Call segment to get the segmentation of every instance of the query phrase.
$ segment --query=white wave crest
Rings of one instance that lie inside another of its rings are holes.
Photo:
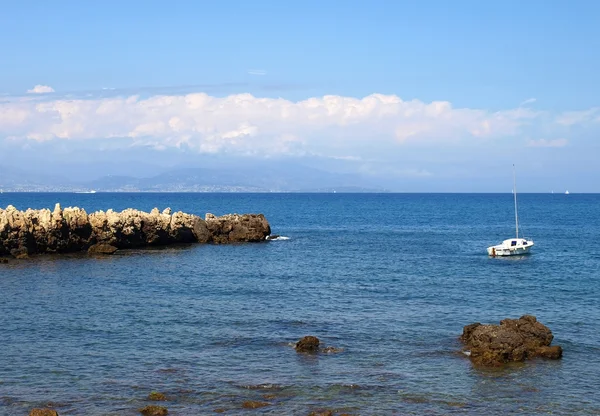
[[[278,241],[289,240],[290,238],[291,237],[283,236],[276,236],[270,237],[270,236],[266,238],[270,241]]]

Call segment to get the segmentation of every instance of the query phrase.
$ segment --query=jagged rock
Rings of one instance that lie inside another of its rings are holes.
[[[212,238],[206,222],[201,219],[201,218],[180,212],[177,212],[171,216],[170,237],[176,241],[187,242],[200,242],[204,243],[210,241]]]
[[[142,415],[147,416],[166,416],[168,413],[168,409],[164,407],[160,406],[150,405],[139,410]]]
[[[30,411],[29,416],[59,416],[58,412],[52,409],[45,409],[35,408]]]
[[[305,336],[296,343],[295,348],[297,352],[307,352],[314,353],[318,352],[320,342],[318,338],[314,336]]]
[[[115,253],[118,249],[115,247],[109,244],[103,243],[99,243],[91,246],[90,246],[88,250],[88,254],[93,255],[101,254],[102,255],[110,255]]]
[[[0,256],[12,255],[13,257],[24,258],[35,253],[58,253],[88,250],[92,253],[107,253],[119,249],[142,247],[150,245],[164,245],[178,243],[225,243],[263,241],[270,233],[270,226],[262,214],[228,215],[217,217],[207,213],[207,222],[198,216],[179,212],[172,213],[170,207],[160,212],[156,207],[149,213],[131,209],[116,212],[111,209],[88,214],[82,208],[63,208],[57,203],[52,212],[48,209],[19,211],[12,205],[0,210]]]
[[[262,214],[230,214],[218,217],[212,214],[206,213],[205,220],[209,231],[212,236],[212,241],[218,244],[224,243],[241,242],[251,242],[264,241],[271,232],[270,226],[268,222]]]
[[[518,319],[503,319],[499,325],[483,325],[479,323],[470,324],[463,328],[463,333],[460,339],[465,345],[465,350],[469,351],[469,356],[474,364],[484,366],[499,366],[507,362],[520,361],[536,357],[542,357],[554,359],[562,358],[562,348],[558,346],[550,346],[553,336],[549,328],[538,322],[534,316],[525,315]]]

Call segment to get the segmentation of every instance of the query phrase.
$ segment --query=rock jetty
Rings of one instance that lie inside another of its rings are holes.
[[[525,315],[517,319],[503,319],[499,325],[484,325],[476,323],[465,326],[460,340],[465,344],[465,351],[475,365],[497,367],[509,362],[516,362],[538,357],[553,359],[558,359],[562,357],[562,348],[558,346],[550,346],[553,339],[553,334],[549,328],[537,321],[535,316]]]
[[[0,257],[11,255],[17,258],[25,258],[32,254],[77,252],[86,250],[93,254],[111,254],[118,249],[126,249],[182,243],[228,243],[265,241],[271,232],[270,226],[263,214],[232,214],[218,217],[208,213],[204,219],[198,216],[181,212],[172,213],[170,207],[161,212],[156,208],[149,213],[133,209],[127,209],[117,213],[111,209],[87,214],[85,210],[77,207],[62,208],[57,203],[53,211],[46,209],[21,211],[10,205],[5,209],[0,209]]]

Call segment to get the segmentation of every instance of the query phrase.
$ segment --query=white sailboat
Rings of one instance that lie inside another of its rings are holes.
[[[513,164],[513,180],[514,184],[513,189],[515,215],[516,237],[505,240],[500,244],[486,248],[489,255],[493,257],[500,256],[510,256],[527,254],[534,245],[534,241],[523,238],[519,238],[519,230],[518,215],[517,202],[516,179],[515,169]]]

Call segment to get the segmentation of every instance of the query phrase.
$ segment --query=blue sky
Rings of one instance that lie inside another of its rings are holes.
[[[186,154],[185,164],[196,154],[228,154],[255,157],[315,157],[346,162],[345,170],[396,178],[400,184],[412,182],[411,189],[469,191],[468,180],[478,183],[484,169],[499,170],[496,179],[504,180],[513,162],[526,166],[531,176],[522,178],[526,190],[544,192],[555,186],[600,193],[595,159],[600,122],[598,75],[600,71],[600,2],[590,1],[438,1],[300,1],[196,1],[58,2],[26,1],[5,3],[0,18],[0,42],[3,62],[0,69],[0,144],[5,150],[0,164],[11,164],[6,152],[17,152],[24,163],[37,152],[49,153],[54,163],[74,156],[83,147],[98,154],[98,162],[112,158],[104,143],[111,140],[124,154],[149,147],[148,158],[160,165],[165,153],[174,149]],[[489,191],[504,190],[507,186],[491,185]],[[483,191],[487,185],[479,184],[472,190]]]

